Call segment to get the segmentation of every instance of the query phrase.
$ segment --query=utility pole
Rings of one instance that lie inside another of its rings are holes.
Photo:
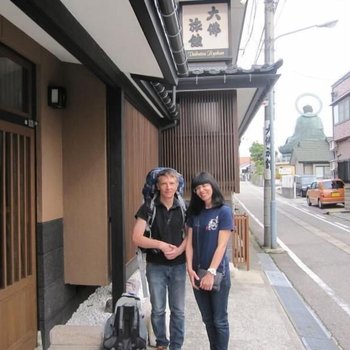
[[[268,95],[268,102],[265,107],[264,132],[264,144],[265,148],[264,159],[265,163],[264,182],[264,245],[266,248],[273,249],[277,248],[276,213],[276,201],[275,196],[276,192],[275,185],[275,138],[274,131],[275,109],[275,97],[274,88],[272,88]],[[312,25],[294,30],[280,35],[276,37],[274,35],[274,28],[275,0],[265,0],[265,64],[271,65],[274,64],[274,46],[277,39],[296,33],[314,28],[332,28],[337,24],[338,20],[327,21],[326,23]]]
[[[277,245],[276,242],[276,212],[275,189],[275,158],[274,135],[274,88],[268,93],[268,102],[265,107],[264,124],[264,143],[265,149],[264,160],[265,164],[264,179],[264,247],[275,249]],[[274,21],[275,5],[274,0],[265,0],[265,64],[270,65],[274,63]]]

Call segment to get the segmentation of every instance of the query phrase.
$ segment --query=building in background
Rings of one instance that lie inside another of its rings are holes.
[[[332,98],[333,120],[333,140],[330,144],[330,150],[333,152],[334,156],[331,162],[331,169],[333,176],[341,178],[345,184],[345,208],[350,209],[350,190],[349,186],[350,182],[350,71],[341,78],[332,85]]]
[[[331,169],[335,177],[339,177],[346,183],[350,183],[350,72],[349,72],[332,85],[332,97],[333,119],[333,140],[330,144],[330,148],[334,153],[334,157],[331,162]]]

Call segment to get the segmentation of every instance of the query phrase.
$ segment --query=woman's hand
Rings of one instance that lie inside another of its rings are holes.
[[[200,289],[207,291],[211,291],[213,287],[214,281],[214,275],[208,272],[207,272],[203,278],[201,279],[200,284]]]
[[[193,288],[199,290],[198,283],[200,280],[200,279],[194,270],[190,269],[192,270],[188,270],[188,275]]]

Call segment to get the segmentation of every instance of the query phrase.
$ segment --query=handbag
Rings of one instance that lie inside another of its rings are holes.
[[[219,272],[218,271],[214,277],[214,283],[212,289],[212,291],[220,291],[221,282],[223,278],[223,273]],[[195,284],[199,287],[200,283],[201,279],[208,273],[209,273],[207,270],[203,269],[198,269],[196,273],[200,279],[200,280],[195,280]]]
[[[199,287],[201,279],[207,274],[208,273],[210,273],[205,269],[201,269],[199,263],[200,259],[199,248],[199,218],[197,218],[196,222],[197,224],[195,225],[197,229],[196,231],[197,249],[197,255],[198,267],[196,273],[197,275],[200,279],[199,280],[195,280],[195,284]],[[225,273],[217,272],[216,271],[216,275],[214,277],[214,281],[212,289],[212,291],[216,291],[216,292],[220,291],[221,282]]]

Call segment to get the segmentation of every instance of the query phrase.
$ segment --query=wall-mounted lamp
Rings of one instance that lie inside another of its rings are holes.
[[[66,107],[67,96],[66,93],[66,89],[62,87],[53,86],[49,86],[48,89],[48,105],[54,108],[56,108],[61,109]]]

